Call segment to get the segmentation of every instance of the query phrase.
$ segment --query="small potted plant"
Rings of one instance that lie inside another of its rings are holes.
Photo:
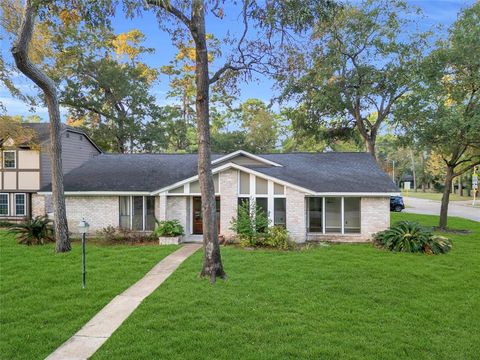
[[[181,240],[184,233],[184,229],[178,220],[166,220],[157,222],[154,233],[159,239],[159,245],[163,245],[180,244]]]

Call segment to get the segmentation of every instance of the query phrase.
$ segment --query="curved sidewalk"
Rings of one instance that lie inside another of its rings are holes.
[[[74,335],[45,359],[50,360],[80,360],[87,359],[93,355],[108,339],[113,333],[130,315],[140,304],[145,299],[175,271],[179,265],[202,246],[201,244],[186,244],[179,249],[162,260],[154,267],[141,279],[110,302]]]

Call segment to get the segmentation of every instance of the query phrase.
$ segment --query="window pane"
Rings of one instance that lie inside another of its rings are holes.
[[[360,233],[361,229],[360,220],[360,198],[354,197],[351,198],[347,196],[344,200],[344,220],[345,222],[344,227],[345,233]]]
[[[268,216],[268,199],[266,198],[256,198],[256,204],[257,208],[259,208],[264,212],[265,216],[269,217]],[[266,230],[267,229],[263,227],[261,228],[257,226],[257,230],[258,232],[262,232]]]
[[[245,197],[241,197],[239,198],[238,199],[237,215],[238,217],[238,213],[240,206],[246,206],[249,210],[250,204],[250,199]]]
[[[286,199],[284,198],[275,198],[274,201],[274,225],[286,226]]]
[[[16,194],[15,197],[15,215],[26,215],[25,206],[25,194]]]
[[[322,221],[323,223],[322,201],[322,197],[309,197],[308,200],[308,205],[309,227],[308,232],[323,232]]]
[[[341,233],[341,197],[332,197],[330,198],[325,198],[325,214],[326,216],[325,223],[326,221],[325,230],[326,233]]]
[[[199,182],[197,181],[193,181],[195,182],[190,183],[190,193],[200,193],[200,189]]]
[[[141,196],[134,196],[133,199],[133,220],[132,229],[135,230],[143,230],[143,197]]]
[[[8,194],[0,194],[0,215],[8,215]]]
[[[184,193],[184,187],[182,184],[182,186],[172,189],[167,192],[171,193]]]
[[[15,152],[13,151],[7,151],[3,153],[4,155],[4,168],[15,168]]]
[[[219,176],[218,174],[214,174],[213,177],[214,185],[214,189],[215,193],[218,193],[219,191]]]
[[[267,194],[268,192],[268,181],[264,179],[257,177],[256,178],[256,194]]]
[[[145,230],[154,230],[156,222],[155,215],[155,197],[153,196],[147,196],[145,202],[146,200],[146,219]]]
[[[244,172],[240,172],[240,193],[243,194],[249,194],[250,192],[250,176],[249,174]]]
[[[123,196],[119,198],[119,204],[120,222],[120,226],[121,228],[130,229],[130,217],[131,213],[130,208],[130,197],[124,196]]]
[[[277,195],[283,195],[284,193],[284,187],[283,185],[277,184],[275,182],[274,187],[274,194]]]

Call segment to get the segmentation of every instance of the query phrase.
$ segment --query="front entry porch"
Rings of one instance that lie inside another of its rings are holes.
[[[201,197],[195,195],[192,199],[192,225],[191,227],[192,231],[192,235],[203,235],[203,221],[202,206]],[[218,229],[218,233],[220,233],[220,198],[216,196],[216,217]]]

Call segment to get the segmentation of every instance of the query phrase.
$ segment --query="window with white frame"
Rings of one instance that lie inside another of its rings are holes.
[[[246,201],[253,206],[259,207],[268,217],[271,225],[286,227],[286,209],[285,186],[274,182],[243,171],[239,171],[238,180],[238,205]]]
[[[3,167],[6,169],[15,169],[16,167],[16,151],[3,151]]]
[[[307,228],[309,233],[353,234],[361,232],[361,197],[308,197],[306,202],[307,210]]]
[[[151,196],[121,196],[119,199],[119,224],[121,228],[130,229],[138,231],[149,231],[154,229],[155,225],[155,197]]]
[[[15,194],[15,215],[18,216],[25,216],[26,214],[26,194],[24,193],[19,193]]]
[[[8,216],[9,214],[9,194],[7,193],[0,193],[0,216]]]

